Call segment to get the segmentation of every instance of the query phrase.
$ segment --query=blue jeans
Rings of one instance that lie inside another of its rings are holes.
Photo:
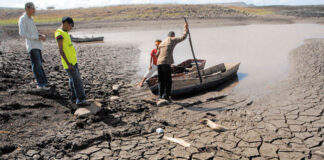
[[[37,49],[32,49],[29,53],[29,54],[31,61],[32,66],[32,70],[36,79],[37,83],[38,86],[42,87],[46,86],[48,82],[47,79],[47,78],[43,69],[42,63],[42,59],[41,50]]]
[[[73,67],[74,70],[66,69],[67,72],[69,77],[69,86],[71,90],[72,94],[72,99],[76,99],[76,104],[82,103],[85,102],[85,94],[84,90],[83,85],[80,74],[77,63]]]

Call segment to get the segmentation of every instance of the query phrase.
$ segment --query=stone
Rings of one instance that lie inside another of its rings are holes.
[[[90,113],[94,115],[97,114],[101,109],[101,107],[100,107],[95,104],[94,106],[93,104],[87,107],[86,108],[92,112]]]
[[[120,89],[120,85],[113,85],[112,88],[113,91],[118,91]]]
[[[86,117],[90,115],[91,113],[91,111],[89,109],[85,108],[79,108],[75,111],[74,115],[78,117]]]
[[[118,100],[120,97],[116,96],[111,96],[110,99],[112,101]]]
[[[33,157],[34,160],[38,160],[42,158],[41,157],[39,154],[35,154]]]
[[[84,108],[79,108],[75,111],[74,115],[78,117],[86,117],[90,115],[94,115],[98,113],[101,109],[101,107],[96,106],[98,105],[92,104],[91,105]]]

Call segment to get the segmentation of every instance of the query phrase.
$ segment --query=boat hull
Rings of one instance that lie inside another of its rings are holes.
[[[197,69],[196,65],[194,63],[194,59],[189,59],[175,66],[172,66],[171,68],[172,78],[179,77],[183,76],[185,73],[186,72],[188,73],[196,71]],[[158,77],[157,75],[150,78],[146,81],[149,86],[149,87],[153,87],[158,84]],[[204,69],[206,61],[206,60],[201,59],[197,59],[198,65],[199,70],[200,70]]]
[[[104,39],[104,37],[99,37],[87,38],[83,38],[71,37],[71,41],[78,43],[87,42],[88,42],[103,41]]]
[[[201,71],[202,73],[202,79],[203,81],[201,85],[198,77],[193,78],[189,76],[191,75],[172,79],[174,80],[173,81],[171,95],[173,96],[177,96],[189,94],[193,94],[199,92],[215,87],[236,76],[236,74],[239,68],[240,63],[235,63],[237,64],[233,64],[229,67],[227,67],[225,72],[221,72],[221,68],[217,69],[212,73],[206,74],[208,73],[204,73],[204,71],[210,71],[210,68],[216,68],[219,66],[217,65]],[[155,94],[159,93],[158,92],[158,85],[153,85],[155,86],[150,87],[151,91]],[[191,74],[195,74],[197,73],[193,73]],[[221,66],[221,64],[218,65]]]

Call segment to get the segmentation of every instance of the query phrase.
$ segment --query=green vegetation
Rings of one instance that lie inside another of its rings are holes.
[[[41,10],[37,11],[37,15],[35,17],[35,22],[40,24],[43,23],[59,23],[62,17],[67,15],[73,17],[75,21],[101,21],[108,20],[112,21],[143,20],[172,19],[177,19],[185,16],[191,18],[219,18],[260,16],[275,15],[280,15],[287,16],[285,15],[313,17],[324,17],[323,6],[315,7],[300,6],[296,7],[282,7],[278,6],[264,7],[245,7],[210,5],[126,5],[124,6],[117,6],[93,8],[84,8],[60,10]],[[0,25],[12,25],[17,24],[18,18],[24,11],[20,9],[0,9]]]
[[[1,19],[0,21],[0,25],[9,25],[18,24],[18,19]]]
[[[250,8],[240,7],[233,6],[229,7],[229,8],[242,12],[249,14],[262,16],[267,15],[272,15],[275,13],[272,11],[267,9],[259,8]]]
[[[34,22],[38,24],[56,23],[60,23],[61,21],[61,17],[53,17],[43,18],[45,17],[40,18],[36,16],[35,15]],[[0,21],[0,25],[13,25],[18,24],[18,22],[19,18],[14,18],[10,19],[1,19]],[[79,21],[84,21],[84,18],[74,18],[74,21],[78,22]]]

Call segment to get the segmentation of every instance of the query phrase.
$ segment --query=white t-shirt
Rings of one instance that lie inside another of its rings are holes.
[[[32,18],[30,17],[25,13],[19,18],[19,34],[26,39],[26,47],[29,53],[32,49],[38,49],[42,50],[43,48],[42,42],[39,39],[39,33],[34,22]]]

